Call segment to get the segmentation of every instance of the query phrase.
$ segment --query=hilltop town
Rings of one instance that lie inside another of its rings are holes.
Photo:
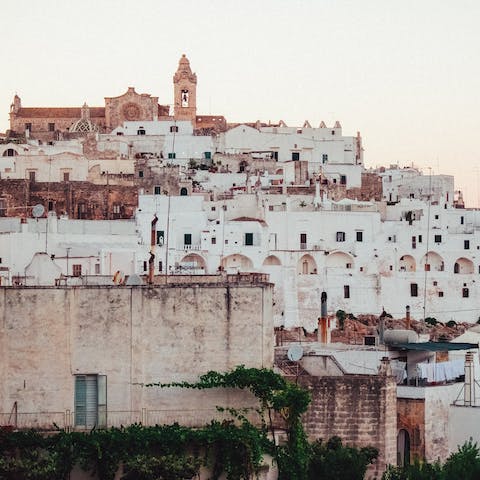
[[[51,430],[54,424],[71,429],[180,421],[193,426],[220,415],[214,407],[222,402],[235,409],[249,398],[215,392],[212,396],[145,391],[143,384],[192,381],[210,370],[226,371],[239,365],[271,369],[309,389],[313,400],[303,420],[307,434],[314,439],[337,435],[352,445],[378,447],[379,457],[369,470],[370,478],[379,478],[388,464],[405,465],[416,457],[430,461],[443,460],[468,438],[477,439],[477,398],[480,281],[480,211],[467,207],[453,177],[390,164],[367,169],[361,132],[344,132],[340,122],[288,126],[284,121],[231,123],[222,115],[204,115],[197,113],[197,77],[184,54],[173,76],[173,107],[168,97],[139,93],[131,86],[120,96],[106,97],[104,106],[28,107],[16,94],[10,108],[10,129],[0,137],[0,313],[0,425]],[[264,470],[262,478],[276,479],[274,468]]]

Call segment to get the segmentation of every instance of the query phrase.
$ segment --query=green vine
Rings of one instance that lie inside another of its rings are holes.
[[[301,422],[301,417],[310,404],[310,393],[270,370],[239,367],[230,372],[222,373],[212,371],[200,377],[197,383],[150,384],[146,386],[164,388],[175,387],[201,389],[218,388],[246,389],[253,393],[259,401],[260,426],[253,425],[246,417],[247,409],[218,408],[231,414],[231,420],[213,421],[201,428],[190,428],[176,424],[150,427],[134,424],[127,427],[93,430],[87,433],[60,430],[50,435],[35,431],[8,431],[0,429],[0,480],[67,480],[75,465],[101,480],[112,480],[120,470],[123,480],[157,480],[190,479],[199,474],[201,467],[209,468],[211,480],[217,480],[224,475],[227,480],[248,480],[258,473],[265,454],[271,455],[278,467],[278,480],[309,480],[317,477],[316,473],[323,460],[324,451],[316,444],[309,444]],[[282,445],[275,443],[274,426],[282,423],[288,440]],[[374,456],[356,457],[365,467]],[[354,458],[349,449],[348,458]],[[343,461],[346,457],[336,454]]]

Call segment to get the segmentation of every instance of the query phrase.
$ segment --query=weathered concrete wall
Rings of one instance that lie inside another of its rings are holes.
[[[396,386],[392,377],[380,375],[346,375],[334,377],[300,377],[302,384],[310,389],[312,396],[312,402],[304,418],[304,424],[310,439],[321,439],[326,440],[333,436],[339,436],[344,443],[360,447],[371,446],[378,448],[379,456],[376,462],[369,470],[367,478],[380,478],[387,465],[396,463]]]
[[[229,391],[211,392],[173,389],[145,388],[139,384],[154,382],[193,381],[210,370],[224,371],[241,364],[251,367],[273,367],[272,285],[267,283],[255,285],[170,285],[147,287],[0,288],[0,412],[9,412],[16,401],[20,412],[63,412],[74,409],[74,374],[107,374],[107,409],[114,412],[169,409],[184,410],[200,414],[201,410],[227,404],[235,406],[245,398]]]
[[[417,458],[422,461],[425,457],[425,403],[424,399],[406,398],[397,398],[397,422],[398,432],[402,429],[406,430],[408,432],[410,440],[410,458],[412,462],[416,457]]]

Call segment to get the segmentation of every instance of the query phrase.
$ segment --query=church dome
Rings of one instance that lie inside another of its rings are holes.
[[[82,118],[74,122],[71,126],[69,130],[72,133],[81,133],[98,132],[98,126],[94,124],[91,120]]]
[[[99,130],[97,126],[90,119],[90,111],[88,106],[85,102],[81,109],[81,118],[72,124],[69,131],[73,133],[83,133],[98,132]]]

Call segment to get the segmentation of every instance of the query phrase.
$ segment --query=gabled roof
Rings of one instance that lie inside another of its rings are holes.
[[[257,222],[265,226],[268,224],[263,220],[251,217],[242,216],[231,220],[232,221],[251,222]]]

